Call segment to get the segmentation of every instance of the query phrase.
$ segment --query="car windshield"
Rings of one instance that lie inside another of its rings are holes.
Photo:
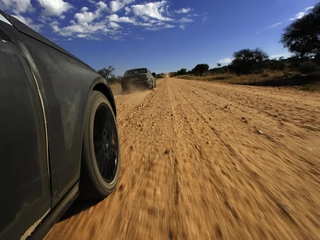
[[[147,73],[147,69],[135,69],[131,70],[128,70],[125,74],[125,76],[137,74],[143,73]]]

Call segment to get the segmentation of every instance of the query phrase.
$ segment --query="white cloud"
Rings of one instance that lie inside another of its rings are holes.
[[[134,24],[137,26],[139,26],[151,28],[153,25],[152,23],[148,22],[149,23],[138,22]]]
[[[256,34],[258,34],[269,29],[272,29],[277,27],[283,24],[283,22],[279,22],[274,24],[273,24],[266,27],[257,31]]]
[[[32,19],[30,18],[24,17],[20,15],[14,15],[15,19],[16,18],[31,28],[36,31],[40,31],[40,30],[43,25],[41,24],[34,24]]]
[[[159,8],[159,12],[162,14],[166,12],[165,8],[164,7],[160,7],[162,8]]]
[[[183,8],[175,11],[177,13],[187,13],[193,10],[190,8]]]
[[[125,14],[127,15],[132,11],[130,7],[126,7],[124,8],[125,10]]]
[[[42,27],[48,26],[58,35],[66,37],[65,40],[70,39],[74,40],[78,38],[85,39],[95,39],[100,38],[105,35],[113,39],[119,39],[126,35],[126,33],[130,32],[132,27],[138,27],[152,31],[174,28],[186,29],[188,24],[194,21],[197,14],[193,14],[191,8],[181,8],[172,10],[172,15],[169,11],[169,5],[168,0],[148,0],[144,2],[135,3],[135,0],[84,0],[82,5],[72,3],[81,0],[0,0],[0,9],[8,10],[8,12],[15,15],[22,21],[37,31]],[[32,17],[27,16],[27,13],[33,11]],[[175,13],[186,14],[178,17]],[[129,27],[126,23],[132,24]]]
[[[175,26],[171,24],[166,24],[168,23],[164,24],[160,24],[161,23],[148,27],[146,27],[146,30],[153,31],[157,31],[162,29],[166,29],[175,28]]]
[[[110,22],[110,24],[109,24],[111,28],[120,28],[120,25],[119,24],[114,22]]]
[[[306,14],[306,12],[300,12],[296,14],[295,17],[289,19],[292,21],[294,20],[303,18]]]
[[[195,21],[193,19],[187,18],[183,18],[177,21],[180,21],[178,22],[185,23],[189,23]]]
[[[314,7],[315,6],[312,6],[305,8],[304,11],[302,11],[296,14],[295,17],[288,19],[292,21],[303,18],[303,17],[309,13],[309,11],[313,9]]]
[[[272,25],[271,25],[267,28],[274,28],[278,26],[284,24],[281,22],[277,22],[279,23],[276,23]]]
[[[77,23],[72,20],[71,25],[64,27],[60,28],[58,24],[52,24],[52,27],[54,31],[55,32],[62,36],[70,37],[75,36],[79,37],[79,36],[83,38],[85,34],[86,35],[89,36],[89,34],[98,33],[105,33],[109,31],[104,22],[90,23],[83,23],[85,24]],[[81,34],[83,35],[78,35]]]
[[[58,16],[65,12],[66,12],[73,8],[74,7],[70,4],[61,0],[37,0],[42,8],[44,8],[44,10],[42,12],[43,15],[48,16]]]
[[[116,12],[123,8],[127,5],[135,1],[133,0],[114,0],[110,2],[110,7],[112,12]]]
[[[32,11],[33,9],[31,2],[31,0],[0,0],[0,8],[4,8],[1,10],[9,10],[18,15],[20,15],[20,13],[24,13],[28,11]]]
[[[111,35],[110,37],[111,39],[119,41],[123,41],[123,40],[122,36],[116,35]]]
[[[132,7],[134,14],[141,17],[146,16],[152,18],[153,18],[164,21],[171,21],[172,19],[162,15],[161,11],[159,10],[167,4],[167,1],[162,1],[160,2],[152,2],[144,4],[134,5]]]
[[[311,7],[307,7],[305,10],[305,11],[309,11],[315,8],[313,7],[315,6],[309,6]]]
[[[102,11],[109,10],[107,6],[104,2],[100,1],[95,3],[96,9],[95,11],[89,11],[89,7],[82,7],[79,12],[74,15],[75,20],[71,20],[69,26],[60,27],[60,24],[56,21],[51,22],[51,26],[54,32],[62,36],[69,37],[79,38],[94,39],[99,39],[92,34],[105,34],[112,31],[111,29],[108,29],[107,23],[107,19],[101,19],[102,15]],[[109,23],[109,28],[119,28],[120,26],[115,23]]]
[[[99,17],[99,12],[94,13],[92,12],[88,12],[89,9],[86,7],[84,7],[82,8],[80,13],[77,13],[73,16],[77,19],[78,23],[83,24],[89,23],[93,21],[95,19]]]
[[[106,20],[98,20],[101,16],[101,9],[102,5],[97,4],[97,9],[93,12],[87,11],[90,10],[86,7],[82,7],[80,11],[74,15],[75,20],[71,20],[69,26],[60,27],[60,24],[56,21],[51,22],[51,26],[53,31],[62,36],[71,37],[85,38],[90,39],[96,39],[92,34],[106,33],[110,31],[107,27]]]
[[[120,17],[116,14],[113,14],[109,16],[108,15],[107,19],[112,22],[116,22],[129,23],[135,23],[135,20],[130,18],[131,17]]]
[[[80,38],[87,38],[88,36],[88,34],[77,34],[77,37]]]
[[[149,17],[145,16],[141,16],[142,19],[146,22],[151,22],[152,24],[151,20],[152,21]]]
[[[175,26],[171,24],[166,24],[165,23],[164,28],[175,28]]]
[[[207,22],[208,18],[209,17],[205,16],[202,18],[202,22],[205,23]]]
[[[230,64],[233,60],[233,58],[225,58],[218,61],[218,62],[222,64]]]
[[[108,10],[108,8],[107,4],[102,1],[100,1],[96,3],[96,6],[99,8],[97,9],[104,10]]]
[[[171,14],[169,12],[169,6],[168,4],[165,8],[166,13],[169,17]]]

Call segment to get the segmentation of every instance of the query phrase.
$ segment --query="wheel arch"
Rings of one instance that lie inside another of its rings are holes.
[[[99,78],[95,80],[87,98],[88,98],[92,91],[98,91],[105,95],[106,97],[109,101],[113,109],[115,116],[117,116],[116,106],[113,94],[111,89],[108,84],[106,80],[101,78]]]

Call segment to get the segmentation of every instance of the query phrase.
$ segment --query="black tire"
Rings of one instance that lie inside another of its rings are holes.
[[[152,81],[152,85],[148,88],[151,90],[154,90],[155,86],[154,83],[155,85],[154,81]]]
[[[122,92],[126,92],[128,89],[127,85],[123,84],[121,84]]]
[[[118,182],[120,167],[120,154],[119,141],[115,115],[110,103],[104,95],[97,91],[93,91],[89,97],[85,116],[82,155],[81,173],[80,182],[80,197],[86,199],[103,199],[113,192]]]

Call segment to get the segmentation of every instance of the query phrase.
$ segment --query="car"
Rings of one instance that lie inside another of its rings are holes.
[[[78,196],[84,199],[103,199],[114,191],[119,180],[120,162],[120,146],[116,118],[116,106],[113,94],[105,78],[98,74],[95,70],[73,55],[33,30],[12,16],[0,10],[0,145],[1,164],[0,169],[0,189],[1,193],[0,208],[0,240],[21,239],[42,239],[64,212]]]
[[[140,85],[150,88],[148,89],[152,89],[156,88],[156,79],[153,75],[148,68],[137,68],[133,69],[127,70],[121,79],[121,83],[122,91],[124,91],[124,92],[129,90],[131,86],[142,86]]]

